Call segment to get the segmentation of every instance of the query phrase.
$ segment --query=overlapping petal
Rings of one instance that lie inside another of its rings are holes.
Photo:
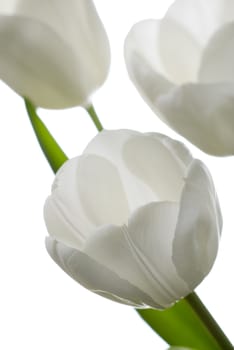
[[[134,25],[127,37],[125,43],[125,58],[129,76],[144,99],[152,109],[164,122],[191,142],[207,153],[219,156],[234,155],[233,133],[234,129],[234,91],[233,65],[234,51],[233,47],[234,21],[234,4],[232,0],[209,0],[205,1],[199,0],[175,0],[162,20],[145,20]]]
[[[208,171],[203,164],[193,159],[189,151],[180,143],[170,139],[164,135],[151,133],[143,134],[126,130],[104,131],[95,137],[86,149],[83,155],[66,162],[56,176],[51,195],[47,200],[45,207],[45,219],[51,238],[47,242],[47,249],[54,260],[72,277],[87,288],[103,296],[129,305],[146,306],[161,309],[169,307],[179,299],[189,294],[203,279],[212,267],[217,253],[219,238],[222,226],[222,219],[216,193]]]
[[[181,198],[181,202],[179,215],[173,243],[173,259],[178,273],[189,286],[193,290],[209,272],[215,260],[218,249],[220,235],[222,228],[222,219],[220,216],[220,212],[218,203],[212,180],[206,167],[199,161],[194,161],[189,168]]]
[[[70,276],[86,288],[109,299],[129,305],[140,307],[145,305],[141,301],[143,300],[154,307],[156,306],[153,300],[143,292],[137,288],[128,281],[121,278],[107,267],[102,265],[86,254],[76,249],[71,248],[51,238],[47,238],[46,243],[47,251],[55,262]]]
[[[173,89],[167,94],[160,97],[157,102],[157,107],[166,118],[165,120],[168,125],[180,134],[189,140],[207,153],[219,156],[231,155],[234,154],[234,138],[233,140],[234,126],[233,112],[234,104],[234,82],[232,83],[198,84],[187,84]]]

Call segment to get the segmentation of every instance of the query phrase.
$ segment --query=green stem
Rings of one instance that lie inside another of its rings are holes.
[[[25,105],[33,128],[41,148],[51,167],[55,174],[57,171],[63,164],[68,158],[51,134],[37,114],[34,106],[29,100],[25,99]]]
[[[189,304],[194,311],[195,311],[197,315],[204,324],[209,332],[214,338],[222,350],[233,350],[234,348],[233,346],[222,330],[209,312],[198,296],[194,293],[191,293],[186,299]]]
[[[169,345],[176,346],[188,347],[201,350],[233,350],[233,346],[229,341],[195,293],[192,293],[191,295],[177,303],[171,308],[163,311],[153,310],[154,309],[136,310],[149,326],[166,341]]]
[[[103,130],[103,127],[98,117],[93,105],[91,105],[86,109],[92,120],[96,127],[99,132]]]

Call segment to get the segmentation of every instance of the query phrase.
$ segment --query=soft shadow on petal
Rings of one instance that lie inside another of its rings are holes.
[[[140,135],[131,138],[124,146],[123,155],[126,166],[132,174],[138,178],[148,186],[155,194],[156,200],[169,200],[174,201],[179,200],[180,195],[183,184],[184,169],[181,165],[165,145],[154,137],[150,137],[149,135]]]
[[[133,26],[126,38],[124,48],[125,60],[128,72],[131,79],[146,100],[154,101],[158,96],[170,90],[174,85],[166,78],[167,74],[161,61],[159,43],[160,21],[154,20],[147,20],[138,23]]]
[[[193,161],[193,157],[191,153],[187,147],[181,142],[173,139],[163,134],[156,133],[150,132],[152,133],[147,133],[144,135],[148,135],[155,138],[164,144],[175,158],[179,161],[180,165],[185,172],[187,168],[192,161]]]
[[[1,0],[0,3],[0,11],[1,15],[9,15],[13,13],[16,8],[19,1],[17,0]]]
[[[168,125],[206,153],[219,156],[234,155],[234,120],[233,116],[234,98],[234,84],[230,83],[218,83],[216,84],[188,84],[172,90],[166,95],[162,96],[157,100],[156,105],[164,116],[164,120]]]
[[[177,21],[165,18],[161,20],[160,25],[160,31],[158,43],[159,50],[162,62],[165,68],[167,75],[168,79],[177,85],[189,82],[195,82],[197,79],[197,75],[200,64],[201,57],[202,53],[202,47],[193,35],[185,28],[180,24]]]
[[[76,227],[72,221],[70,221],[66,214],[66,209],[57,201],[53,197],[49,197],[45,202],[44,211],[44,217],[48,233],[57,240],[63,242],[67,245],[74,248],[81,248],[85,240],[85,234],[84,236],[77,226]]]
[[[78,194],[83,211],[90,222],[96,227],[107,224],[120,225],[126,223],[129,215],[128,202],[119,174],[118,169],[111,162],[104,158],[96,155],[88,154],[79,157],[79,164],[77,170],[77,186]]]
[[[87,241],[84,247],[84,253],[96,260],[101,264],[107,267],[114,272],[121,278],[128,281],[145,293],[144,298],[142,295],[142,302],[152,307],[160,309],[164,307],[158,301],[163,299],[160,289],[157,294],[157,290],[153,288],[145,273],[142,269],[134,255],[126,237],[126,233],[127,227],[122,227],[106,225],[95,232]]]
[[[88,289],[94,292],[112,300],[129,305],[136,306],[144,306],[142,300],[145,299],[150,301],[150,298],[141,291],[126,280],[120,278],[116,273],[112,272],[109,268],[104,266],[81,251],[70,248],[63,244],[56,241],[51,238],[46,238],[46,245],[48,252],[53,260],[68,274],[75,280]]]
[[[37,21],[21,17],[16,17],[0,16],[0,45],[1,49],[0,62],[0,78],[5,81],[8,85],[21,95],[30,98],[35,105],[47,108],[62,108],[83,103],[87,98],[87,91],[80,88],[77,78],[73,78],[77,73],[76,69],[77,65],[76,58],[67,44],[52,30],[47,26]]]
[[[113,271],[121,278],[128,281],[146,294],[142,301],[149,306],[159,309],[169,307],[179,299],[189,293],[188,285],[179,277],[172,260],[172,247],[177,218],[179,206],[175,203],[163,202],[165,203],[152,203],[138,209],[130,219],[129,226],[118,227],[109,225],[101,228],[94,235],[89,238],[84,247],[85,253]],[[146,295],[151,297],[153,300],[145,299]]]
[[[110,51],[108,39],[92,0],[69,0],[69,4],[65,3],[64,0],[51,0],[47,1],[29,0],[21,0],[17,2],[17,6],[15,10],[16,14],[19,15],[35,19],[47,25],[60,36],[63,41],[67,43],[76,54],[78,62],[76,64],[81,63],[83,68],[86,67],[90,68],[86,71],[86,80],[93,79],[91,75],[95,76],[95,79],[104,81],[109,69],[110,59]],[[80,72],[82,75],[82,68]]]
[[[234,4],[233,0],[176,0],[168,10],[165,17],[167,19],[172,19],[176,21],[181,25],[195,37],[200,44],[205,45],[212,34],[227,22],[234,20]]]
[[[56,175],[52,188],[52,192],[45,205],[44,214],[47,226],[50,234],[58,239],[63,241],[64,237],[59,235],[63,233],[63,227],[69,227],[69,232],[74,236],[76,236],[80,245],[86,238],[95,229],[95,225],[87,217],[83,209],[79,195],[77,181],[79,169],[80,157],[77,157],[66,162],[59,170]],[[53,216],[57,217],[58,221],[54,220]],[[59,224],[61,228],[57,228]],[[75,245],[76,248],[78,242]],[[64,242],[68,243],[66,240]]]
[[[128,203],[130,212],[133,212],[137,208],[145,204],[155,200],[157,198],[151,189],[142,181],[138,178],[131,172],[127,169],[124,159],[124,145],[131,139],[140,134],[140,133],[135,131],[129,130],[112,130],[110,131],[103,131],[96,136],[90,143],[85,150],[83,154],[95,154],[101,156],[105,158],[115,165],[118,170],[122,183],[125,192],[128,199]],[[136,158],[136,152],[133,157]]]
[[[178,203],[168,202],[159,202],[157,203],[151,203],[143,207],[138,209],[130,219],[128,231],[126,233],[128,242],[139,265],[148,278],[155,292],[155,299],[164,306],[168,306],[189,293],[190,291],[187,285],[179,276],[172,260],[172,250],[179,207]]]
[[[180,276],[190,287],[192,291],[203,279],[207,275],[214,263],[217,253],[220,233],[222,226],[222,219],[217,209],[217,199],[212,180],[208,171],[204,164],[196,159],[191,165],[186,179],[185,180],[185,186],[181,198],[180,210],[173,245],[173,261]]]
[[[203,53],[199,75],[199,80],[203,83],[229,82],[234,82],[234,39],[234,22],[227,24],[214,34],[211,38]]]

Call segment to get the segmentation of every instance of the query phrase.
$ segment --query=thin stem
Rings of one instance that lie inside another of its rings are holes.
[[[222,330],[209,312],[198,296],[194,293],[188,295],[186,299],[189,304],[196,313],[201,320],[203,322],[210,333],[214,338],[222,350],[233,350],[234,348],[233,346]]]
[[[51,167],[55,174],[57,171],[63,164],[68,158],[56,141],[51,134],[45,125],[39,117],[36,112],[36,108],[34,106],[29,100],[25,99],[25,105],[33,128],[41,148]]]
[[[90,116],[94,124],[99,132],[103,130],[103,127],[98,117],[93,105],[90,106],[86,109]]]

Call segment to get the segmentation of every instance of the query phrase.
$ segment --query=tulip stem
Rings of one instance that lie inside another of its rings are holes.
[[[207,329],[216,341],[222,350],[233,350],[234,348],[233,346],[222,330],[217,323],[205,306],[200,299],[195,293],[188,295],[186,299],[188,303],[203,323],[206,327]]]
[[[91,105],[86,109],[92,120],[94,124],[99,132],[103,130],[103,127],[101,123],[95,110],[93,105]]]
[[[196,294],[194,292],[177,303],[172,307],[163,311],[152,309],[138,309],[137,311],[144,321],[171,346],[179,346],[202,350],[232,350],[234,349],[232,345],[204,305]]]
[[[25,106],[33,128],[41,148],[51,167],[55,174],[59,169],[68,158],[56,141],[51,134],[45,125],[39,117],[36,112],[36,108],[29,100],[25,99]]]

